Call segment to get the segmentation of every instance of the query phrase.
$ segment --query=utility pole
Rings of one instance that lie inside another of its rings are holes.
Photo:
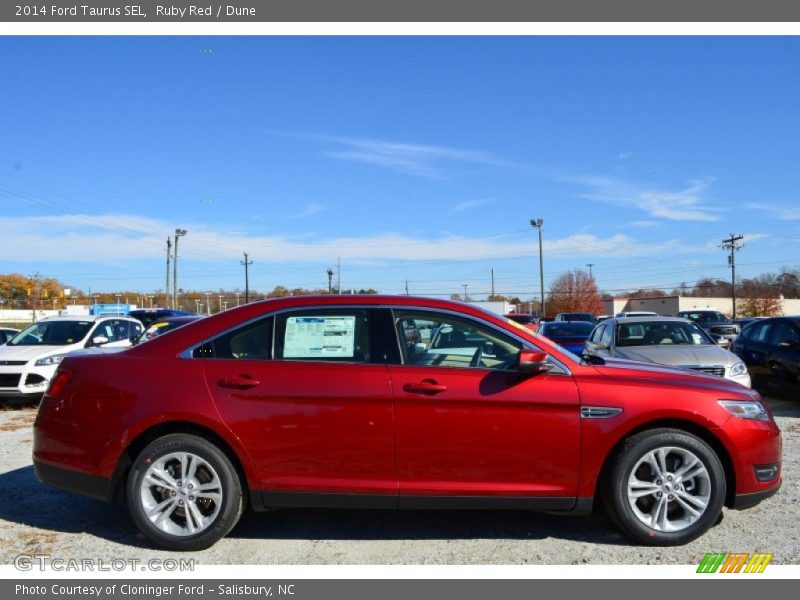
[[[328,293],[332,295],[332,280],[334,272],[332,267],[329,267],[326,271],[326,273],[328,277]]]
[[[468,301],[468,296],[467,292],[468,284],[462,284],[462,287],[464,287],[464,300],[465,302]]]
[[[494,299],[495,293],[495,288],[494,271],[492,267],[491,272],[491,293],[492,299]]]
[[[165,308],[169,308],[170,286],[170,266],[171,250],[172,244],[171,239],[168,235],[166,242],[167,243],[166,250],[166,275],[165,298]]]
[[[409,290],[408,281],[406,278],[405,283],[405,293],[408,297],[409,294]]]
[[[187,230],[185,229],[176,228],[174,238],[173,276],[173,309],[177,309],[178,281],[178,244],[179,238],[187,234]]]
[[[341,280],[341,259],[337,257],[337,293],[340,294],[342,293]]]
[[[253,260],[248,260],[248,252],[243,252],[244,260],[239,262],[244,266],[245,272],[245,304],[249,303],[249,276],[248,267],[253,264]]]
[[[540,219],[533,219],[529,222],[534,228],[538,229],[539,252],[540,272],[541,313],[540,318],[546,315],[545,309],[543,264],[542,243],[542,231],[543,219],[539,218]]]
[[[590,279],[593,277],[592,270],[593,265],[594,267],[594,263],[589,263],[585,265],[589,268],[589,275]]]
[[[745,245],[736,243],[742,240],[744,236],[731,234],[730,238],[722,240],[721,249],[730,251],[728,262],[731,269],[732,297],[733,310],[732,311],[732,319],[736,320],[736,302],[735,279],[735,253]]]

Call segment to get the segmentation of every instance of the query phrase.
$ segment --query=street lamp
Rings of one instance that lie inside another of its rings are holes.
[[[178,244],[179,238],[188,234],[186,229],[175,228],[174,245],[173,268],[173,308],[177,309],[178,285],[177,273],[178,271]]]
[[[543,219],[539,218],[530,220],[530,225],[538,230],[539,251],[540,273],[540,281],[541,303],[541,317],[545,316],[545,306],[543,264],[542,241],[542,231]]]

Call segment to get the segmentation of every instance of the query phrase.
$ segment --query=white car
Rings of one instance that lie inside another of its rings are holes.
[[[66,354],[77,349],[96,347],[122,347],[131,345],[131,338],[141,334],[143,327],[139,321],[128,316],[63,316],[44,318],[21,331],[4,345],[0,346],[0,398],[36,399],[44,393],[58,365]]]

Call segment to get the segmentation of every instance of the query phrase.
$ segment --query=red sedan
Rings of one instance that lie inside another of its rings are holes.
[[[233,529],[246,504],[255,510],[279,507],[446,508],[509,508],[587,514],[600,498],[620,528],[639,542],[664,545],[682,544],[696,538],[717,522],[723,506],[745,509],[774,494],[780,486],[781,434],[758,393],[719,378],[677,369],[610,359],[588,363],[508,320],[461,303],[403,296],[325,296],[284,298],[255,303],[203,319],[125,351],[73,354],[64,359],[42,402],[36,419],[33,457],[37,476],[45,483],[104,500],[124,495],[135,523],[156,545],[175,550],[195,550],[210,546]]]

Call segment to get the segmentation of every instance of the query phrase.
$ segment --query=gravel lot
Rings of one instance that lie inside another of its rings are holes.
[[[191,555],[198,564],[664,564],[697,564],[707,551],[773,552],[773,564],[800,564],[800,528],[796,525],[800,507],[800,387],[764,380],[757,383],[775,413],[784,439],[784,485],[777,496],[748,511],[725,511],[724,520],[699,540],[679,548],[646,548],[630,544],[605,516],[583,517],[557,517],[523,512],[286,510],[246,515],[234,531],[211,549]],[[0,563],[9,564],[19,554],[47,553],[62,559],[99,558],[146,559],[173,556],[153,549],[136,530],[123,504],[106,504],[44,487],[36,481],[30,461],[34,409],[0,410]]]

